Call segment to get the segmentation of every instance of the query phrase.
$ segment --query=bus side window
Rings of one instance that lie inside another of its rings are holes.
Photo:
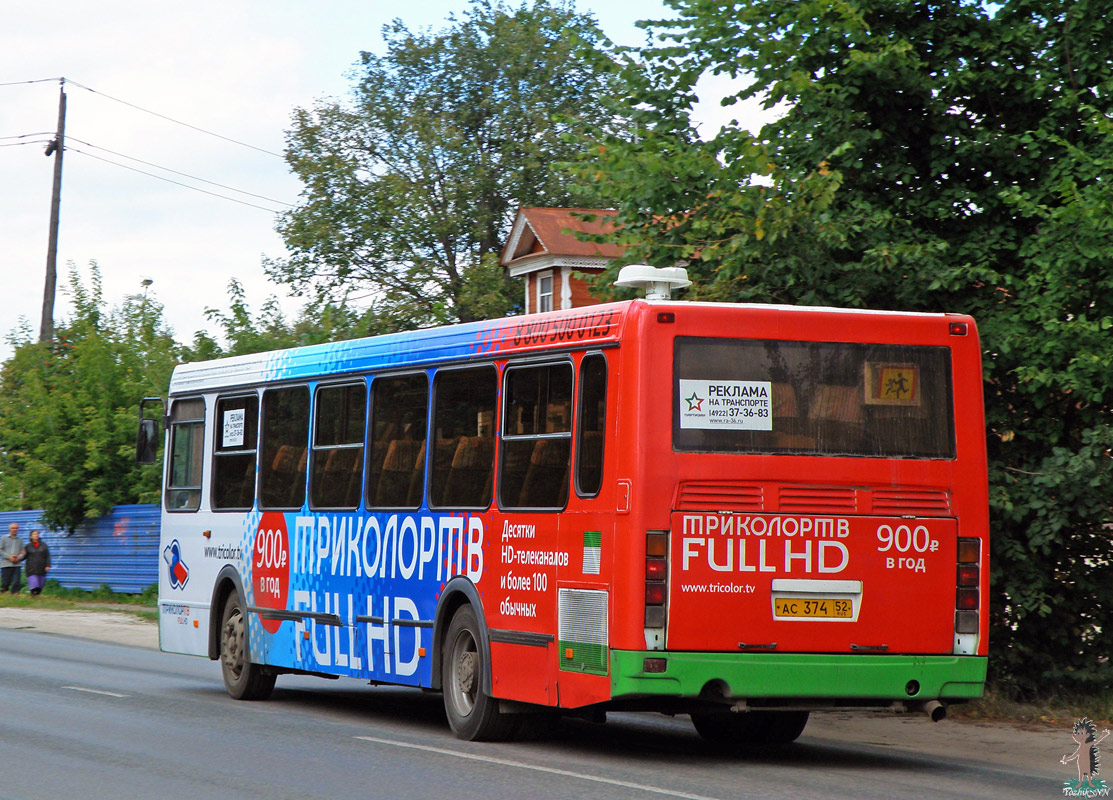
[[[427,431],[428,379],[423,373],[376,379],[372,384],[371,423],[371,451],[368,457],[365,500],[368,507],[400,508],[418,508],[422,498]]]
[[[366,385],[360,384],[318,387],[315,408],[314,438],[310,468],[310,505],[315,508],[332,508],[355,509],[359,504],[362,481],[363,451],[366,411]]]
[[[256,467],[258,419],[258,397],[254,395],[221,398],[217,401],[215,423],[216,440],[214,450],[212,477],[212,508],[220,510],[250,510],[254,504]]]
[[[304,505],[309,419],[309,391],[306,385],[266,390],[263,395],[262,412],[260,487],[260,507],[266,509],[298,509]]]
[[[434,381],[434,406],[433,410],[434,450],[430,488],[430,505],[437,507],[487,508],[491,503],[494,468],[494,420],[497,401],[497,373],[493,366],[471,369],[438,371]]]
[[[568,362],[532,367],[510,367],[506,372],[499,494],[500,507],[561,509],[567,503],[569,483],[571,434],[572,366]]]
[[[170,413],[171,450],[166,489],[166,507],[168,511],[196,511],[200,506],[203,457],[205,404],[202,398],[175,400]]]
[[[590,354],[581,359],[580,376],[576,468],[576,489],[580,496],[591,497],[597,495],[602,485],[602,473],[606,411],[607,365],[605,357],[601,354]]]

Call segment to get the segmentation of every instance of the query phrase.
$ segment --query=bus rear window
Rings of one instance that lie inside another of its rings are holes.
[[[950,350],[945,347],[874,344],[678,337],[674,349],[673,443],[678,451],[832,455],[895,458],[952,459],[955,453]]]

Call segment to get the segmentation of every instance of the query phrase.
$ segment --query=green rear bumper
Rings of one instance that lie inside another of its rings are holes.
[[[728,697],[748,699],[763,698],[797,698],[861,700],[903,700],[966,699],[980,697],[983,691],[987,667],[987,658],[972,656],[936,656],[666,652],[612,650],[610,654],[612,699],[658,696],[698,697],[709,682],[717,682],[725,688]],[[645,658],[668,660],[664,673],[645,673]]]

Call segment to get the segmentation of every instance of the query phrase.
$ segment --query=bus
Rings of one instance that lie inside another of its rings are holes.
[[[538,720],[630,710],[688,714],[701,737],[721,745],[794,741],[814,710],[860,708],[924,711],[939,720],[949,704],[981,696],[987,669],[988,501],[980,351],[975,322],[961,315],[641,299],[185,364],[175,368],[166,401],[159,616],[161,650],[219,659],[227,692],[239,700],[266,699],[282,673],[348,678],[441,691],[451,731],[466,740],[511,738]]]

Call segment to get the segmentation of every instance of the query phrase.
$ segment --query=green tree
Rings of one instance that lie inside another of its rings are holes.
[[[403,328],[504,314],[513,304],[505,277],[483,260],[498,252],[519,205],[567,205],[577,200],[565,177],[553,168],[554,162],[572,157],[585,126],[608,128],[616,122],[602,100],[616,92],[617,78],[602,52],[604,40],[592,17],[559,0],[535,0],[513,9],[495,0],[473,0],[462,20],[451,16],[442,32],[412,32],[399,20],[385,28],[386,55],[363,53],[350,103],[321,102],[312,110],[298,109],[287,137],[287,160],[304,184],[301,205],[281,218],[278,228],[292,256],[268,263],[270,277],[302,293],[361,292],[375,299],[376,314]]]
[[[224,345],[206,332],[198,331],[191,346],[184,354],[184,361],[197,361],[356,338],[396,331],[402,327],[399,318],[385,314],[374,303],[361,312],[352,307],[344,294],[335,299],[325,295],[317,297],[303,307],[296,318],[289,321],[283,313],[277,297],[266,297],[257,314],[252,313],[242,284],[233,278],[228,285],[230,301],[228,310],[205,308],[206,317],[220,329]]]
[[[1113,537],[1108,526],[1113,502],[1113,378],[1113,189],[1113,95],[1109,89],[1113,26],[1103,3],[1018,0],[989,4],[967,0],[759,0],[726,4],[709,0],[669,0],[678,20],[656,24],[664,43],[626,60],[637,115],[631,136],[601,136],[592,160],[577,165],[580,183],[613,198],[632,258],[663,264],[690,258],[699,296],[973,313],[979,323],[984,351],[992,516],[992,669],[998,681],[1026,694],[1107,688],[1113,674],[1099,632],[1113,629]],[[698,139],[689,118],[697,79],[704,72],[734,76],[744,87],[723,104],[750,97],[788,105],[788,112],[753,136],[735,124],[706,141]]]
[[[83,286],[76,269],[71,267],[69,290],[74,306],[73,319],[56,326],[56,340],[46,345],[33,340],[26,329],[12,337],[14,352],[0,371],[0,497],[11,507],[43,509],[43,521],[52,528],[72,530],[83,518],[100,516],[116,504],[158,501],[160,478],[157,471],[134,463],[139,400],[143,397],[164,395],[180,350],[162,321],[162,306],[142,295],[130,296],[118,307],[108,311],[102,295],[99,269],[92,263],[90,286]]]

